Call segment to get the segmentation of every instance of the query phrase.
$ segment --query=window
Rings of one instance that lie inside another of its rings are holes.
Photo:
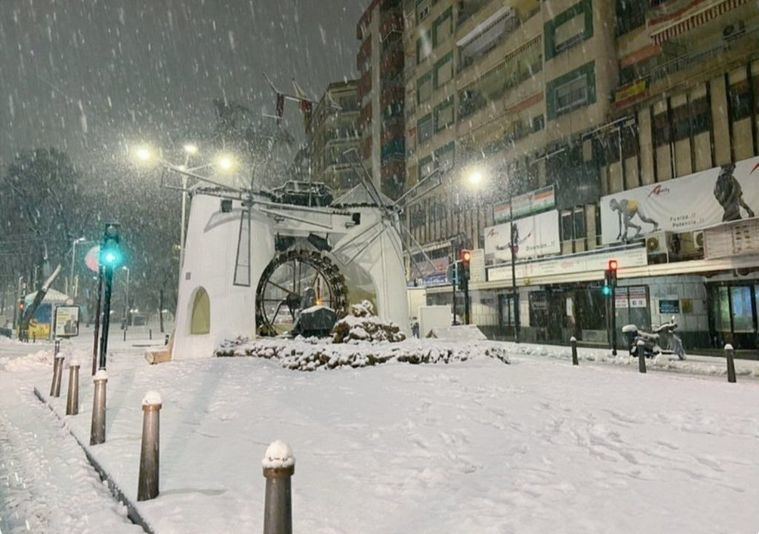
[[[708,99],[705,96],[700,98],[692,100],[689,105],[690,109],[691,132],[694,136],[711,130],[711,112]]]
[[[429,14],[432,2],[432,0],[417,0],[416,11],[416,17],[417,23],[425,19]]]
[[[464,69],[471,65],[478,59],[486,55],[500,43],[520,25],[520,21],[514,9],[510,8],[488,26],[472,37],[465,37],[462,44],[459,49],[460,69]]]
[[[436,108],[434,112],[435,126],[435,131],[437,132],[443,130],[455,122],[454,109],[454,105],[453,98],[451,97],[438,106]]]
[[[438,88],[445,84],[453,78],[453,54],[450,53],[445,56],[435,65],[434,74],[434,84],[435,88]]]
[[[645,21],[646,0],[616,0],[616,34],[620,36],[644,25]]]
[[[673,141],[678,141],[690,138],[690,121],[691,123],[689,106],[686,104],[682,105],[672,109],[672,125]]]
[[[538,132],[542,130],[545,125],[545,121],[544,116],[542,114],[532,118],[531,125],[532,132]]]
[[[453,141],[434,152],[435,166],[436,168],[445,171],[452,169],[454,165],[455,151],[455,143]]]
[[[545,40],[545,58],[549,59],[585,40],[591,38],[593,34],[592,15],[592,0],[583,0],[561,13],[545,24],[544,30]]]
[[[561,213],[561,241],[571,241],[573,237],[573,215],[571,211]]]
[[[420,77],[417,81],[417,103],[421,104],[427,101],[431,98],[433,89],[433,79],[431,72]]]
[[[432,50],[432,44],[429,36],[427,32],[421,32],[421,35],[417,41],[416,45],[417,65],[423,61],[431,54]]]
[[[210,333],[210,300],[208,294],[204,288],[201,287],[196,290],[192,308],[190,330],[190,335],[203,335]]]
[[[436,47],[447,40],[453,34],[453,26],[452,9],[450,8],[435,20],[433,28],[433,46]]]
[[[738,121],[751,116],[752,101],[751,88],[748,79],[730,85],[728,93],[728,97],[731,115],[733,122]]]
[[[584,208],[580,207],[575,209],[573,216],[573,221],[574,239],[583,239],[587,237],[586,223],[585,212]]]
[[[654,115],[653,120],[653,128],[652,132],[653,136],[654,147],[666,145],[670,143],[671,133],[670,123],[668,115],[666,111],[664,111]]]
[[[431,175],[435,168],[435,163],[432,156],[428,156],[420,160],[419,167],[419,182]]]
[[[591,62],[548,83],[547,91],[548,97],[548,118],[552,119],[581,107],[589,105],[596,101],[594,63]]]
[[[418,144],[420,145],[429,140],[432,136],[434,132],[433,118],[431,113],[420,119],[417,125],[417,136]]]

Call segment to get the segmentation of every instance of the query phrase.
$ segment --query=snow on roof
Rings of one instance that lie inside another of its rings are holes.
[[[361,183],[333,201],[333,205],[373,205],[375,204],[366,188]],[[393,201],[381,192],[378,191],[380,198],[385,205],[392,205]]]

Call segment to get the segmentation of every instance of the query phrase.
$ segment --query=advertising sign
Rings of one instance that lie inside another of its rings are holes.
[[[516,228],[514,239],[517,258],[529,258],[551,254],[560,253],[559,222],[559,211],[553,210],[547,212],[515,220],[513,224]],[[485,228],[485,255],[487,261],[492,262],[510,261],[511,257],[510,245],[512,222]]]
[[[79,332],[79,306],[58,306],[55,310],[54,332],[56,337],[69,337],[78,336]]]
[[[42,340],[43,339],[49,339],[50,337],[52,326],[52,305],[48,303],[43,303],[38,306],[29,322],[28,334],[30,339]]]
[[[665,315],[680,314],[680,305],[679,300],[675,299],[660,299],[659,302],[659,313]]]
[[[681,232],[698,230],[718,223],[754,217],[759,211],[759,157],[689,175],[684,177],[649,185],[603,197],[601,203],[602,240],[604,244],[630,240],[658,230]]]
[[[553,185],[521,195],[512,198],[512,206],[507,202],[499,204],[494,207],[494,220],[496,224],[505,222],[510,220],[512,211],[515,219],[534,213],[555,207],[555,197],[554,186]]]

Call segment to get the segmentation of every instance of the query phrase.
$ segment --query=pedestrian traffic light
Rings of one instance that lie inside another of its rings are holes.
[[[105,228],[102,247],[101,245],[100,260],[101,264],[107,267],[117,267],[123,262],[123,254],[121,250],[120,243],[119,226],[115,223],[106,223]]]
[[[617,260],[612,259],[608,261],[608,266],[609,278],[613,285],[616,285],[617,275],[617,270],[618,264]]]
[[[25,303],[23,299],[19,299],[18,303],[18,307],[19,317],[23,317],[25,310]]]
[[[612,290],[610,285],[609,284],[605,282],[604,286],[602,288],[602,293],[604,297],[610,297],[611,295]]]
[[[460,253],[460,260],[462,264],[463,267],[468,270],[470,265],[471,257],[471,250],[461,250]]]

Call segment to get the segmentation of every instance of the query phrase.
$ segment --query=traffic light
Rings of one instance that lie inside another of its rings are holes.
[[[608,265],[609,277],[613,285],[616,285],[617,275],[617,270],[618,264],[617,260],[612,259],[608,261]]]
[[[602,292],[603,296],[607,297],[611,296],[613,292],[613,288],[616,287],[617,277],[617,270],[618,264],[617,260],[609,260],[608,263],[607,268],[604,273],[604,285],[602,288]]]
[[[18,310],[19,318],[21,318],[24,316],[25,308],[25,303],[23,299],[19,299],[18,304]]]
[[[471,250],[461,250],[460,253],[460,258],[459,258],[461,262],[463,267],[467,270],[469,269],[471,258]]]
[[[106,223],[103,238],[103,242],[100,253],[100,261],[103,266],[114,268],[120,266],[123,260],[123,253],[120,246],[119,224],[114,223]]]

